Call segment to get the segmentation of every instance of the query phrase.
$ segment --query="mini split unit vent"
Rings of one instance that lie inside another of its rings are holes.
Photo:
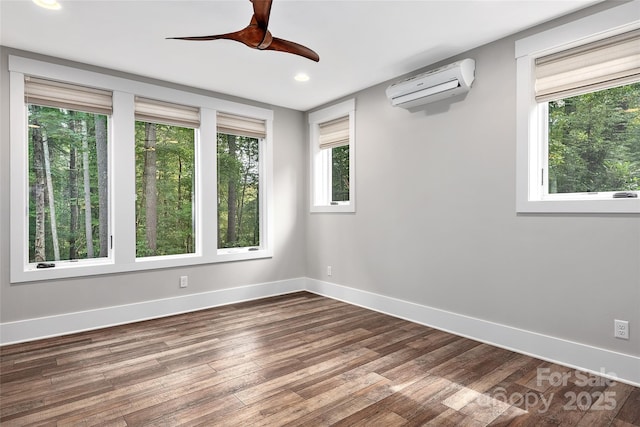
[[[430,71],[419,74],[397,83],[391,85],[386,89],[386,93],[393,106],[397,106],[405,108],[410,108],[441,100],[450,97],[468,92],[475,78],[475,61],[468,58]]]

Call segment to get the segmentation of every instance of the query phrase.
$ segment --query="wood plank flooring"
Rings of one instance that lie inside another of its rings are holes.
[[[160,319],[0,348],[0,423],[4,426],[94,426],[415,426],[640,426],[640,389],[584,373],[319,296],[302,292]]]

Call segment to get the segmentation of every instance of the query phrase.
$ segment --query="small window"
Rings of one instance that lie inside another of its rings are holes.
[[[222,113],[217,113],[217,151],[218,249],[224,253],[240,249],[253,251],[261,248],[263,200],[261,193],[263,176],[261,162],[266,133],[265,121]]]
[[[355,145],[354,133],[355,101],[352,100],[309,114],[312,186],[311,191],[311,212],[355,212],[355,189],[354,185]]]
[[[517,42],[518,76],[518,212],[639,212],[640,178],[640,67],[640,29],[617,29],[613,32],[592,32],[599,37],[585,35],[580,41],[570,40],[553,45],[547,32]],[[584,31],[600,19],[596,15],[587,20],[591,24],[579,27]],[[623,21],[625,12],[617,12]]]
[[[28,263],[63,262],[97,258],[109,257],[109,221],[107,124],[111,110],[111,92],[28,77],[25,80],[25,98],[28,120]]]

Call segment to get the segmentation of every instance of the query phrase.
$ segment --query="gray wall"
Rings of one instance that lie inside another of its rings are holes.
[[[640,217],[627,215],[517,215],[515,211],[515,79],[514,36],[460,55],[477,59],[477,80],[467,98],[444,109],[441,105],[414,114],[390,106],[384,93],[387,83],[356,93],[357,175],[357,212],[353,214],[308,214],[308,153],[304,114],[275,107],[275,255],[272,259],[13,285],[9,283],[9,145],[6,48],[1,50],[0,97],[0,321],[5,322],[181,295],[176,279],[182,274],[190,274],[189,293],[304,276],[324,280],[510,326],[639,356],[640,346],[635,328],[640,327]],[[631,341],[613,339],[613,318],[630,320]],[[333,277],[326,277],[326,265],[333,266]]]
[[[476,80],[466,99],[447,106],[433,105],[426,111],[412,113],[391,106],[384,93],[387,83],[356,93],[357,188],[357,212],[353,214],[307,214],[307,277],[331,282],[551,336],[640,356],[640,240],[640,217],[631,215],[518,215],[515,210],[516,97],[514,43],[518,37],[510,37],[479,48],[445,62],[466,57],[476,58]],[[613,338],[613,318],[630,321],[632,340],[626,341]],[[332,265],[332,277],[326,277],[326,266]]]
[[[0,75],[0,184],[0,247],[0,323],[164,298],[305,276],[304,233],[305,210],[300,202],[306,193],[305,176],[306,164],[304,114],[297,111],[274,107],[274,178],[275,216],[274,257],[270,259],[234,262],[228,263],[61,280],[14,284],[9,283],[9,259],[10,253],[9,238],[9,129],[7,57],[9,53],[78,67],[133,79],[137,77],[3,48],[0,51],[1,68]],[[253,102],[172,85],[163,85],[268,108],[264,105]],[[189,288],[179,290],[178,277],[185,274],[189,274]],[[156,81],[136,78],[145,82],[163,84]]]

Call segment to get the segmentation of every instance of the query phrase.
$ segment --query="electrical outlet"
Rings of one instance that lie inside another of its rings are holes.
[[[331,266],[327,266],[327,276],[332,276],[332,268]]]
[[[620,320],[614,320],[614,335],[616,338],[625,339],[629,340],[629,323],[628,321]]]
[[[180,288],[186,288],[188,285],[188,276],[180,276],[180,283],[179,281]]]

